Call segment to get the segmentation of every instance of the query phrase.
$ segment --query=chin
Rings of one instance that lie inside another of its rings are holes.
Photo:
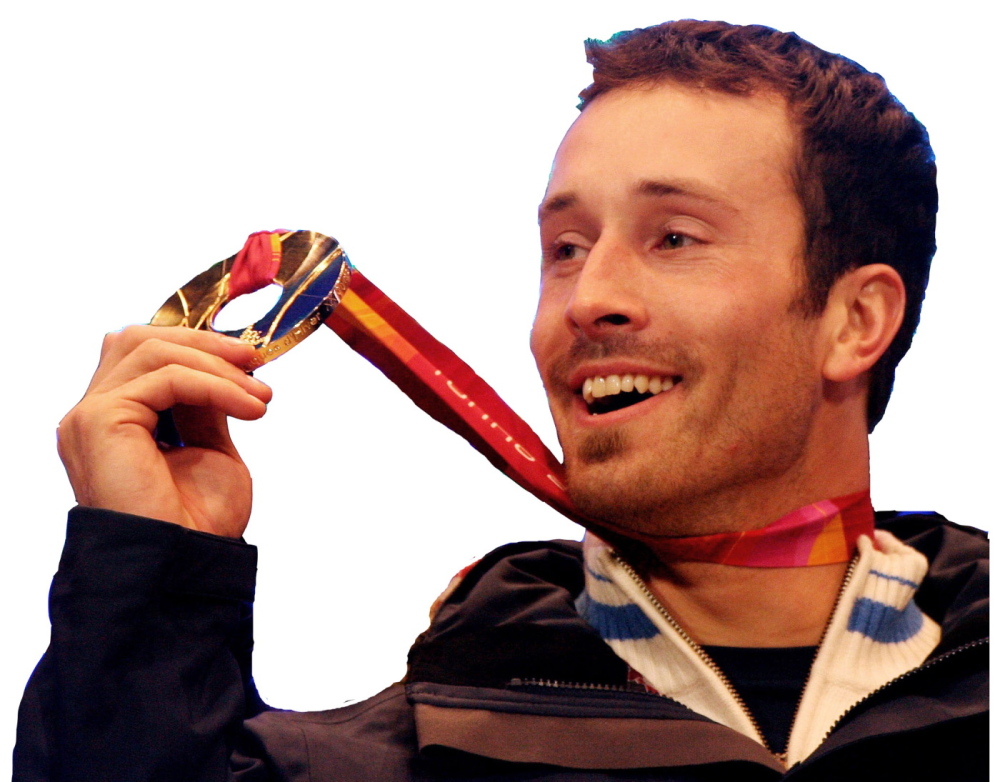
[[[624,532],[651,533],[650,521],[656,514],[650,503],[654,487],[649,479],[649,471],[631,463],[627,439],[620,429],[586,434],[567,454],[567,477],[568,492],[575,506],[587,516]]]
[[[612,444],[605,443],[599,448],[591,443],[591,454],[602,458],[570,460],[567,465],[567,485],[570,498],[581,513],[620,534],[640,541],[648,538],[700,535],[731,531],[740,527],[733,514],[733,485],[714,474],[694,474],[678,465],[671,469],[660,462],[652,463],[630,456],[627,451],[613,453]]]
[[[637,469],[625,460],[609,455],[607,450],[592,452],[600,457],[568,464],[567,473],[568,492],[573,503],[584,515],[608,526],[625,535],[673,535],[689,533],[664,528],[662,518],[669,501],[664,495],[664,483],[652,478],[648,470]]]

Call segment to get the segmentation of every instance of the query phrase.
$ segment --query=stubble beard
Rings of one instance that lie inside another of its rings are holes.
[[[760,487],[794,480],[798,462],[808,439],[817,400],[808,387],[809,365],[794,349],[785,354],[786,381],[765,389],[766,393],[750,401],[736,379],[746,375],[747,368],[736,365],[720,392],[721,408],[681,422],[671,442],[640,442],[638,433],[618,428],[586,434],[567,455],[568,493],[578,509],[587,516],[606,523],[626,534],[636,533],[642,536],[688,536],[745,529],[745,517],[753,515],[753,499]],[[743,443],[742,458],[729,458],[726,443]],[[629,457],[639,449],[649,450],[649,457],[633,460]],[[788,388],[802,388],[801,393],[787,395]],[[653,438],[664,437],[658,433],[650,433]]]
[[[601,464],[612,460],[625,453],[627,441],[625,435],[619,430],[590,434],[585,438],[578,451],[578,459],[582,465],[592,465]]]
[[[678,518],[677,509],[693,499],[694,486],[670,471],[654,470],[648,465],[637,466],[629,463],[628,456],[636,445],[633,437],[618,429],[588,435],[578,444],[574,458],[567,459],[567,481],[569,495],[574,504],[585,516],[601,521],[626,534],[635,533],[642,535],[682,535],[699,534],[691,528],[690,519]],[[686,496],[673,487],[687,484]]]
[[[569,495],[574,504],[585,516],[605,522],[623,531],[630,530],[640,531],[648,525],[650,510],[651,486],[642,487],[643,476],[639,474],[621,475],[624,466],[615,464],[623,459],[629,449],[628,437],[620,430],[588,434],[576,449],[576,458],[567,460],[567,481]]]

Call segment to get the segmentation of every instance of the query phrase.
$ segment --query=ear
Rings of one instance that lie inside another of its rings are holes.
[[[823,375],[827,380],[841,382],[853,380],[869,370],[889,347],[902,322],[906,298],[904,285],[898,272],[886,264],[871,264],[858,267],[844,274],[832,287],[823,316],[828,342],[828,349],[823,366]]]

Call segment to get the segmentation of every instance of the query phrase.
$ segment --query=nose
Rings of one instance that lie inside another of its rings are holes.
[[[595,340],[626,331],[639,331],[648,324],[648,311],[642,288],[641,264],[624,243],[602,239],[593,246],[578,273],[565,312],[565,317],[571,329]]]

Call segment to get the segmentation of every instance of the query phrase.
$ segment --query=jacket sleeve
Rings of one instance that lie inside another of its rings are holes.
[[[65,548],[50,593],[51,642],[32,676],[20,706],[14,761],[14,782],[154,780],[229,780],[230,757],[240,740],[241,723],[264,708],[252,683],[250,665],[252,642],[251,610],[256,566],[256,549],[242,542],[191,531],[173,524],[83,507],[70,511]]]

